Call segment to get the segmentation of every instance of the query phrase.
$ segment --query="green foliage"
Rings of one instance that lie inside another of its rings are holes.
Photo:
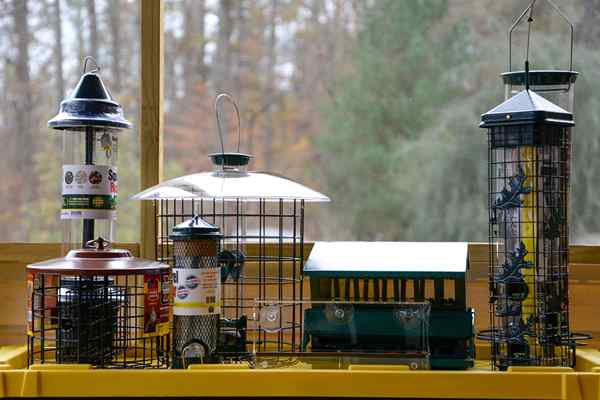
[[[598,174],[600,167],[600,138],[598,134],[598,126],[600,126],[600,116],[598,112],[600,108],[600,71],[596,67],[600,62],[600,54],[596,48],[581,46],[578,50],[578,58],[582,71],[576,83],[575,96],[575,119],[576,125],[573,132],[573,158],[571,188],[571,235],[581,242],[592,243],[598,241],[600,229],[600,221],[597,217],[600,213],[600,198],[598,191],[600,181]]]
[[[331,196],[350,236],[366,239],[399,239],[408,237],[407,228],[414,225],[416,217],[427,204],[410,204],[432,185],[422,180],[439,168],[431,156],[437,151],[444,151],[435,144],[444,138],[434,138],[429,144],[423,141],[422,132],[439,123],[442,109],[463,93],[456,76],[462,75],[462,68],[468,60],[467,45],[468,32],[461,23],[451,25],[449,29],[440,28],[440,21],[447,15],[447,2],[442,0],[404,2],[389,0],[375,2],[365,12],[364,28],[359,34],[352,73],[343,76],[336,82],[335,99],[325,110],[326,130],[316,141],[321,150]],[[443,185],[435,190],[444,190]],[[435,210],[425,209],[428,213]]]
[[[500,33],[510,25],[515,10],[488,14],[484,25],[480,25],[472,32],[466,32],[462,23],[450,22],[443,1],[429,2],[380,1],[366,11],[366,19],[356,47],[353,73],[340,77],[333,93],[331,105],[325,109],[326,128],[316,143],[322,149],[323,171],[334,204],[327,209],[336,217],[326,234],[333,238],[401,240],[454,240],[485,241],[487,237],[487,168],[486,135],[478,126],[480,115],[503,101],[502,82],[499,76],[506,64],[507,52],[506,42]],[[571,237],[576,242],[597,242],[600,223],[595,217],[600,211],[600,198],[597,193],[600,143],[597,128],[600,123],[600,72],[592,66],[600,63],[600,55],[592,42],[578,41],[575,51],[575,69],[581,69],[575,92],[575,127],[573,135]],[[553,13],[542,14],[535,22],[536,33],[532,39],[531,60],[533,69],[564,68],[568,63],[568,37],[559,20],[552,24]],[[513,67],[518,68],[524,60],[525,27],[521,27],[513,48]]]

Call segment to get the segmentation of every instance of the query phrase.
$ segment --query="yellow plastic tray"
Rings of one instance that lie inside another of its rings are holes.
[[[17,346],[0,347],[0,397],[145,397],[279,397],[302,398],[326,397],[397,398],[534,399],[563,399],[600,400],[600,351],[596,349],[578,350],[576,369],[557,368],[516,367],[506,372],[491,372],[487,361],[478,361],[474,369],[466,371],[411,371],[400,368],[384,368],[380,366],[352,366],[348,370],[286,369],[255,370],[237,366],[215,365],[194,366],[187,370],[96,370],[84,365],[36,365],[26,370],[26,348]]]

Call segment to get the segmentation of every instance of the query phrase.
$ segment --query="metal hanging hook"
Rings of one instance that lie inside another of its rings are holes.
[[[91,56],[87,56],[84,58],[83,67],[83,74],[88,73],[96,73],[100,71],[100,67],[97,62],[95,58]],[[94,68],[90,71],[85,71],[87,70],[87,66],[89,61],[93,62]]]
[[[526,52],[526,56],[525,61],[527,69],[528,69],[529,61],[530,41],[531,33],[531,29],[533,21],[533,11],[536,0],[533,0],[530,6],[529,12],[529,16],[527,20],[528,24],[527,37]]]
[[[218,132],[218,136],[220,143],[221,147],[221,151],[223,155],[225,154],[223,136],[221,120],[221,114],[219,110],[219,107],[222,100],[227,99],[233,105],[235,112],[237,120],[237,131],[238,135],[237,152],[239,153],[240,149],[241,133],[241,125],[239,111],[238,107],[235,101],[232,96],[227,93],[221,93],[216,97],[214,105],[216,117]]]
[[[512,71],[512,33],[521,22],[526,15],[529,14],[527,19],[528,23],[527,45],[526,50],[526,61],[529,62],[530,35],[531,31],[531,27],[533,20],[533,10],[537,0],[532,0],[528,7],[523,10],[523,11],[511,26],[508,33],[508,53],[509,57],[508,62],[508,72]],[[573,60],[574,38],[574,25],[568,18],[552,0],[546,0],[554,10],[570,27],[570,50],[569,71],[573,71]]]

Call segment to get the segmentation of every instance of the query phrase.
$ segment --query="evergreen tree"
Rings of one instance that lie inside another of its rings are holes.
[[[452,24],[449,29],[438,29],[447,14],[447,0],[405,2],[392,0],[373,2],[364,12],[364,26],[359,35],[353,61],[355,68],[351,73],[341,76],[336,85],[332,105],[325,110],[326,130],[318,139],[317,144],[321,148],[325,174],[329,184],[329,192],[336,205],[335,210],[342,213],[345,223],[343,227],[350,230],[349,236],[364,239],[397,239],[402,237],[403,226],[413,223],[415,212],[403,206],[403,198],[412,198],[412,194],[422,189],[419,177],[432,163],[426,151],[421,154],[424,158],[418,164],[399,169],[398,150],[415,142],[422,131],[436,123],[441,110],[461,94],[455,72],[466,60],[466,33],[462,24]]]

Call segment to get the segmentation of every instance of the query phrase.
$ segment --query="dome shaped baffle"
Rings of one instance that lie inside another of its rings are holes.
[[[250,201],[258,200],[277,201],[282,200],[286,201],[301,200],[308,202],[327,202],[331,200],[326,196],[290,179],[272,174],[261,172],[242,172],[216,171],[210,172],[198,173],[172,179],[147,189],[135,195],[131,199],[138,200],[201,199],[245,200]]]

